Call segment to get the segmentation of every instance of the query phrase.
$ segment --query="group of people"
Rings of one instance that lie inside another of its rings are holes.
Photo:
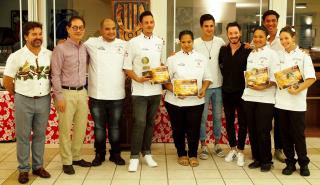
[[[125,95],[125,77],[129,77],[132,81],[133,124],[131,134],[131,151],[128,172],[137,172],[141,153],[148,167],[158,166],[151,153],[151,147],[155,117],[165,88],[165,106],[168,112],[172,128],[172,133],[180,165],[195,167],[199,165],[197,154],[200,140],[201,146],[200,159],[206,160],[210,156],[206,141],[206,127],[209,105],[212,105],[215,143],[213,153],[220,157],[225,157],[225,161],[230,162],[237,158],[237,164],[243,167],[245,163],[243,152],[248,129],[253,161],[248,168],[259,168],[263,171],[269,171],[272,166],[271,139],[272,119],[275,118],[275,156],[284,161],[280,151],[284,150],[286,166],[282,173],[290,176],[296,169],[295,164],[298,160],[301,176],[311,175],[308,169],[309,160],[307,156],[304,132],[304,116],[306,109],[306,89],[315,82],[315,74],[311,58],[295,45],[295,30],[288,26],[279,31],[277,29],[278,13],[269,9],[263,16],[264,27],[257,27],[253,33],[253,40],[251,44],[241,43],[241,27],[235,22],[229,23],[226,28],[229,44],[225,43],[222,38],[214,36],[215,20],[211,14],[205,14],[200,17],[201,37],[195,40],[192,31],[188,30],[181,31],[179,35],[181,50],[165,60],[161,57],[165,42],[153,34],[155,23],[151,11],[142,12],[139,19],[142,30],[141,34],[127,42],[116,38],[116,26],[112,19],[103,19],[100,25],[100,36],[90,38],[84,42],[85,22],[83,18],[78,16],[71,17],[66,28],[69,37],[62,43],[57,45],[52,52],[42,47],[42,25],[37,22],[27,22],[23,28],[23,35],[26,42],[25,46],[8,57],[4,73],[4,85],[10,94],[14,94],[15,116],[17,143],[17,154],[20,183],[27,183],[29,179],[28,171],[43,178],[49,178],[50,174],[43,168],[43,160],[45,136],[51,101],[50,94],[52,84],[54,102],[59,118],[59,146],[64,174],[75,174],[74,165],[85,167],[98,166],[105,162],[106,150],[106,128],[108,128],[108,138],[111,146],[109,160],[118,165],[124,165],[126,161],[121,157],[119,124],[122,115]],[[273,73],[296,65],[298,65],[304,79],[303,83],[282,90],[278,89]],[[94,143],[95,157],[92,162],[85,161],[80,155],[87,127],[87,117],[89,110],[93,118],[95,139]],[[256,68],[268,68],[270,83],[262,87],[245,85],[244,72]],[[177,96],[174,91],[174,80],[195,80],[198,91],[197,96]],[[156,68],[161,66],[167,66],[170,79],[170,83],[160,84],[152,83],[149,75],[142,75],[144,71]],[[221,127],[222,105],[226,116],[226,126],[230,149],[226,157],[219,143],[221,136]],[[31,148],[32,152],[32,167],[29,163],[31,130],[33,131]],[[238,118],[238,138],[236,138],[235,119],[236,111]],[[88,70],[88,91],[85,89]],[[294,158],[296,150],[299,160]],[[187,150],[185,138],[187,138]]]

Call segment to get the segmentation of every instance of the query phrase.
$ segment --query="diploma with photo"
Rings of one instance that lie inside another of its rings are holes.
[[[180,96],[197,96],[198,94],[198,90],[197,81],[196,79],[184,80],[179,80],[177,79],[173,81],[173,89],[174,95],[179,97]]]
[[[255,68],[249,71],[246,71],[244,72],[246,84],[247,87],[258,86],[264,86],[269,84],[270,83],[269,78],[269,74],[268,69],[266,66],[265,68],[261,68],[259,69]]]
[[[280,90],[287,88],[291,86],[298,85],[298,84],[303,82],[303,78],[299,68],[296,64],[295,66],[287,68],[283,70],[279,71],[275,73],[274,73],[277,84]]]

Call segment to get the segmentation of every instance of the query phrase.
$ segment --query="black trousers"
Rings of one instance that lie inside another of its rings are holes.
[[[283,149],[282,144],[282,142],[280,134],[280,124],[282,124],[278,122],[277,115],[278,117],[277,112],[275,107],[274,109],[274,145],[275,149]]]
[[[222,92],[224,110],[226,119],[226,128],[230,147],[235,147],[236,145],[239,150],[244,150],[245,143],[247,132],[247,125],[245,121],[244,114],[243,105],[243,101],[241,97],[243,93],[243,91],[239,91],[239,92],[232,93]],[[234,121],[235,123],[235,111],[237,111],[238,117],[238,124],[239,128],[238,133],[238,142],[236,139],[235,126]]]
[[[204,108],[204,104],[195,106],[179,107],[171,104],[165,101],[165,106],[168,112],[172,128],[173,137],[178,156],[180,157],[182,156],[197,157],[197,151],[199,142],[200,132],[200,128],[202,113]],[[188,153],[186,150],[185,145],[185,135],[187,137],[188,149]]]
[[[263,164],[272,163],[271,142],[271,137],[270,132],[272,129],[272,122],[274,110],[274,104],[245,101],[244,102],[244,109],[247,125],[248,123],[249,136],[251,147],[252,156],[255,161],[259,161]]]
[[[294,157],[296,151],[298,158],[298,162],[300,166],[302,166],[307,165],[310,161],[308,157],[307,156],[307,152],[305,136],[304,132],[305,130],[305,122],[304,124],[305,116],[305,111],[290,111],[281,109],[277,109],[277,117],[280,124],[280,130],[282,142],[284,153],[287,159],[287,163],[294,163],[297,161]]]

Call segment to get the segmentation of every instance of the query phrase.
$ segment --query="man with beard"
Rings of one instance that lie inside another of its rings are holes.
[[[236,22],[232,22],[227,25],[227,36],[229,41],[228,45],[221,47],[219,54],[219,63],[222,75],[223,76],[222,93],[224,110],[226,118],[226,127],[229,143],[231,150],[225,158],[225,162],[232,162],[237,156],[237,166],[244,166],[244,156],[243,152],[247,133],[247,127],[246,123],[244,119],[243,108],[243,101],[241,97],[243,93],[245,87],[244,72],[246,70],[247,58],[251,51],[251,49],[246,49],[244,44],[240,43],[241,35],[241,29],[240,25]],[[236,140],[235,125],[234,126],[235,116],[235,111],[237,111],[239,128],[238,133],[238,140]]]
[[[24,184],[29,181],[28,173],[31,168],[29,164],[30,146],[30,137],[31,131],[33,132],[31,149],[32,151],[32,173],[42,178],[49,178],[50,174],[43,168],[43,160],[46,130],[50,111],[50,82],[49,78],[50,68],[51,51],[41,47],[42,43],[42,25],[37,22],[27,22],[23,28],[23,35],[26,42],[25,46],[10,55],[6,63],[4,74],[4,85],[9,94],[14,95],[16,133],[17,145],[16,143],[19,175],[18,182]]]
[[[109,160],[118,165],[125,165],[125,161],[120,157],[120,130],[119,126],[122,113],[125,95],[125,75],[122,69],[126,46],[126,42],[116,38],[116,27],[114,21],[110,19],[105,19],[101,22],[100,29],[101,37],[91,37],[85,43],[90,57],[90,61],[88,70],[89,76],[88,84],[89,104],[90,111],[94,121],[94,128],[95,140],[94,145],[96,154],[94,159],[92,162],[92,166],[100,166],[104,160],[105,162],[106,148],[106,125],[108,125],[108,136],[111,147]],[[108,79],[114,79],[112,80],[106,80]]]
[[[56,107],[59,117],[59,145],[64,174],[65,173],[70,175],[76,173],[72,165],[77,165],[83,167],[90,167],[91,163],[86,161],[81,158],[81,150],[86,132],[88,111],[87,96],[87,92],[84,87],[86,83],[86,72],[88,57],[87,51],[85,46],[82,42],[85,30],[85,22],[82,17],[74,16],[70,18],[67,27],[68,37],[66,41],[61,44],[57,45],[52,54],[52,73],[51,71],[53,90]],[[70,132],[73,126],[72,140],[71,141]]]

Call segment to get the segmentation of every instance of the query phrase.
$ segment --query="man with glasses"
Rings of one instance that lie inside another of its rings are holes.
[[[86,48],[82,41],[85,30],[85,23],[82,17],[74,16],[70,18],[67,27],[68,37],[66,41],[55,48],[52,55],[52,80],[55,102],[59,117],[59,135],[60,153],[63,165],[63,172],[70,175],[76,173],[72,165],[76,165],[84,167],[90,167],[91,163],[86,161],[81,158],[81,150],[86,132],[88,111],[87,96],[87,92],[84,87],[86,83],[86,71],[88,56]],[[70,135],[71,131],[72,127],[72,141]]]
[[[49,78],[50,68],[51,51],[41,47],[43,38],[42,33],[42,25],[37,22],[27,22],[23,28],[23,35],[26,42],[25,46],[10,55],[6,63],[4,74],[4,86],[9,93],[14,96],[16,133],[17,145],[16,143],[19,175],[18,182],[25,185],[29,180],[28,173],[31,168],[29,164],[30,146],[30,136],[32,130],[32,143],[31,147],[32,153],[32,173],[42,178],[49,178],[50,174],[43,168],[43,160],[46,131],[50,109],[51,98],[50,97],[50,82]]]

